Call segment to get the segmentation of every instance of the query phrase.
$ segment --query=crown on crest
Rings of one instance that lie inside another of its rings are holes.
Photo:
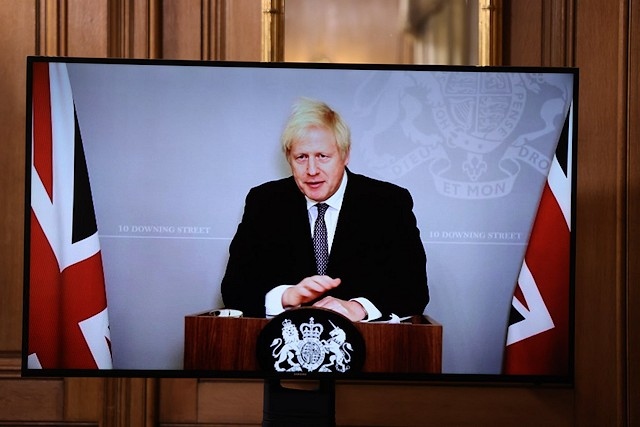
[[[292,323],[290,319],[284,319],[282,323],[282,332],[294,330],[297,331],[296,326]]]
[[[320,324],[313,323],[315,318],[311,317],[308,323],[302,323],[300,327],[300,332],[301,330],[304,339],[319,340],[320,336],[325,328]]]

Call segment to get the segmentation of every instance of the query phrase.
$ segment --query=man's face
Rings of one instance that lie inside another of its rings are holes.
[[[288,158],[295,181],[301,191],[309,198],[317,202],[324,201],[333,195],[339,187],[349,158],[348,152],[343,159],[340,153],[333,133],[325,128],[312,127],[308,129],[305,136],[293,142]]]

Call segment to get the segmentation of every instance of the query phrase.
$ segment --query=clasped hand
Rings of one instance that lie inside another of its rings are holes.
[[[296,307],[321,297],[328,291],[340,285],[342,279],[336,278],[335,279],[325,275],[316,275],[304,279],[296,285],[289,288],[283,293],[282,298],[283,307],[287,308]],[[358,321],[364,319],[366,312],[360,303],[353,301],[349,301],[336,298],[330,296],[326,296],[312,305],[315,307],[319,307],[331,310],[339,313],[347,317],[352,321]]]

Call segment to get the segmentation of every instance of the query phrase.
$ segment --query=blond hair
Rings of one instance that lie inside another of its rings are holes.
[[[310,128],[324,128],[330,131],[334,134],[339,152],[343,159],[349,154],[351,142],[350,129],[339,114],[323,102],[307,98],[301,98],[294,105],[281,137],[281,141],[282,149],[287,157],[294,142],[304,137]]]

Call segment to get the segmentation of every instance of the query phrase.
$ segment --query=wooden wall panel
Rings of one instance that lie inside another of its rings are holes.
[[[202,59],[202,13],[200,0],[167,0],[162,2],[162,57],[168,59]]]
[[[503,54],[504,56],[503,61],[505,65],[533,66],[542,64],[543,1],[538,0],[520,0],[516,1],[504,1],[505,13],[505,18],[503,30],[505,36]]]
[[[573,50],[575,16],[574,3],[569,0],[521,0],[504,2],[505,14],[504,63],[521,66],[568,66],[573,65]]]
[[[63,1],[43,0],[34,0],[35,8],[34,21],[37,25],[37,36],[35,49],[29,54],[35,54],[53,56],[74,56],[103,57],[108,54],[108,0],[96,0],[89,3],[82,0],[67,0]]]
[[[569,0],[542,0],[542,25],[544,29],[541,46],[542,48],[542,60],[541,65],[558,66],[566,66],[572,64],[573,56],[573,37],[574,9],[574,3]]]
[[[16,357],[21,347],[23,255],[23,236],[25,141],[24,125],[25,115],[26,56],[33,52],[36,37],[35,8],[34,3],[1,0],[0,8],[0,43],[1,48],[0,65],[0,127],[2,134],[0,157],[0,244],[0,357]]]
[[[161,423],[175,423],[179,422],[186,423],[195,423],[198,418],[198,379],[161,379],[159,387],[159,419]]]
[[[100,379],[82,378],[68,378],[64,380],[63,389],[64,396],[63,409],[63,419],[70,421],[76,421],[99,420],[103,418],[103,402],[105,402],[104,389],[105,391],[104,380]]]
[[[60,47],[60,55],[84,57],[104,57],[108,55],[108,47],[109,43],[108,36],[108,0],[93,0],[90,4],[85,0],[67,0],[59,3],[61,7],[60,33],[63,43]]]
[[[239,424],[260,425],[262,420],[263,396],[263,383],[259,381],[220,380],[210,381],[199,381],[198,392],[198,421],[217,425],[232,424]]]
[[[261,61],[261,38],[262,34],[261,27],[262,17],[261,0],[226,0],[225,3],[223,40],[224,50],[223,54],[220,59],[232,61]]]
[[[622,425],[625,416],[624,379],[624,307],[626,295],[625,259],[626,255],[626,234],[619,219],[624,219],[626,167],[622,155],[627,149],[626,131],[626,60],[624,53],[626,43],[625,22],[627,1],[603,2],[595,0],[584,0],[580,5],[577,16],[575,61],[580,70],[580,86],[578,170],[576,305],[576,419],[579,425]],[[597,28],[610,28],[612,31],[593,31]]]
[[[59,379],[49,380],[16,379],[2,379],[0,383],[0,420],[41,421],[63,421],[63,406],[64,398],[63,381]]]
[[[162,0],[110,0],[109,4],[108,37],[108,56],[115,57],[138,58],[159,58],[161,54],[162,41],[161,32]]]
[[[629,46],[628,80],[629,84],[629,104],[628,111],[629,129],[628,138],[629,146],[627,164],[628,178],[627,183],[627,233],[629,240],[627,260],[628,266],[627,282],[629,287],[627,299],[627,338],[628,346],[626,354],[628,365],[628,381],[627,400],[629,407],[628,426],[640,426],[640,308],[640,262],[640,196],[640,0],[632,0],[629,10],[630,15],[629,24],[630,35]]]
[[[261,56],[261,0],[167,0],[162,3],[162,57],[168,59],[259,61]]]
[[[392,384],[373,386],[363,383],[347,383],[336,387],[336,417],[339,425],[379,426],[470,426],[517,426],[521,427],[556,426],[572,426],[573,390],[559,388],[555,389],[520,387],[509,386],[505,387],[435,386]]]
[[[104,392],[105,398],[102,403],[104,414],[103,420],[105,425],[110,426],[135,427],[149,427],[158,425],[157,418],[158,407],[157,396],[157,384],[158,380],[154,379],[138,378],[108,378],[104,380],[105,387]],[[79,402],[74,402],[74,404],[82,404]]]

